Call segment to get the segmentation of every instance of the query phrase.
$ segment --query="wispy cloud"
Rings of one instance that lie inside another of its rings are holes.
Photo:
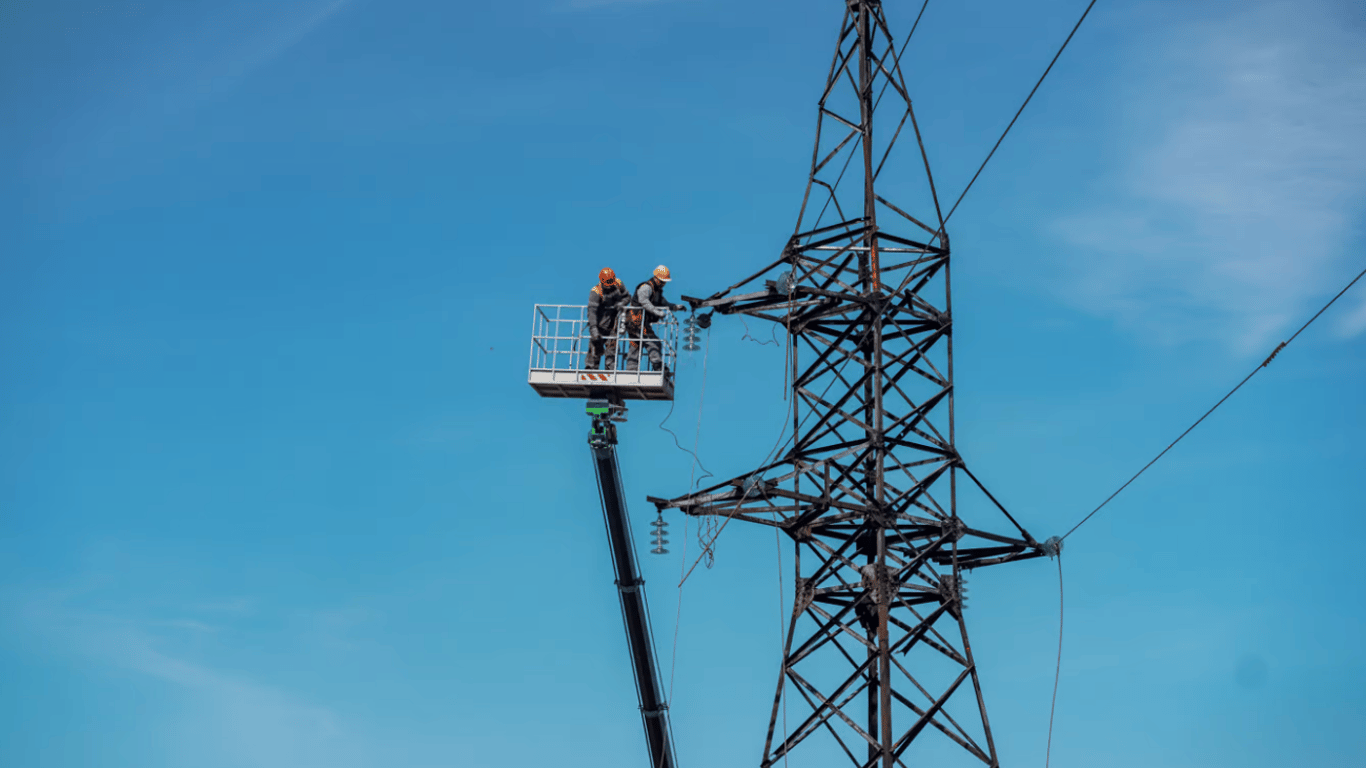
[[[75,607],[72,593],[30,592],[6,595],[11,620],[16,618],[24,634],[41,638],[46,649],[77,654],[98,666],[142,675],[146,680],[172,684],[188,703],[164,743],[178,762],[197,765],[249,765],[264,768],[343,767],[362,764],[354,738],[344,728],[336,713],[269,684],[195,660],[184,648],[194,647],[194,636],[220,629],[193,619],[140,619],[118,613]]]
[[[240,76],[263,66],[289,50],[353,0],[323,0],[301,6],[290,15],[275,19],[254,37],[249,39],[234,51],[225,68],[231,76]]]
[[[1357,335],[1366,330],[1366,300],[1360,300],[1356,309],[1346,312],[1339,323],[1339,328],[1344,335],[1351,336]]]
[[[1242,5],[1235,16],[1188,23],[1136,56],[1128,74],[1143,80],[1125,93],[1124,124],[1115,131],[1137,150],[1115,173],[1121,195],[1116,203],[1077,211],[1053,223],[1054,228],[1072,247],[1066,270],[1076,278],[1067,295],[1084,307],[1158,343],[1176,343],[1195,338],[1217,339],[1244,353],[1257,352],[1307,315],[1360,267],[1366,256],[1348,249],[1361,236],[1361,216],[1366,205],[1366,34],[1334,19],[1335,8],[1318,2]],[[1349,335],[1366,330],[1366,290],[1335,310],[1337,331]]]
[[[87,103],[88,115],[83,120],[51,126],[50,147],[39,151],[34,165],[43,173],[57,178],[82,177],[109,159],[129,156],[128,143],[137,143],[144,152],[147,141],[183,126],[182,118],[240,87],[250,76],[272,65],[356,0],[307,0],[268,5],[266,12],[235,6],[197,6],[182,13],[180,34],[141,40],[133,38],[124,41],[121,55],[111,57],[107,68],[91,75],[90,94],[63,95]]]

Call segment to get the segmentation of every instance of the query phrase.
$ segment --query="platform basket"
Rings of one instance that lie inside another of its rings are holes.
[[[590,341],[586,305],[542,305],[534,306],[529,373],[529,385],[543,397],[581,398],[618,396],[622,399],[647,400],[672,400],[677,359],[678,320],[672,315],[650,325],[657,340],[637,331],[633,336],[627,331],[624,311],[618,321],[615,335],[607,338],[605,353],[595,369],[587,369]],[[662,370],[649,370],[648,347],[657,344],[661,355]],[[633,347],[637,351],[640,370],[625,370],[631,363]]]

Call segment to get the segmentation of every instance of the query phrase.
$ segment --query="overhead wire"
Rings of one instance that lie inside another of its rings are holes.
[[[1260,371],[1271,363],[1279,353],[1291,343],[1366,274],[1364,269],[1286,340],[1280,343],[1261,364],[1256,367],[1240,382],[1132,477],[1075,525],[1062,537],[1063,541],[1081,527],[1192,431]],[[1023,112],[1095,4],[1096,0],[1091,0],[1047,67],[971,179],[954,203],[943,220],[944,225],[950,219]],[[1050,715],[1046,753],[1046,768],[1051,762],[1051,743],[1055,716],[1057,692],[1059,685],[1064,632],[1065,606],[1065,597],[1061,555],[1059,551],[1058,558],[1059,588],[1059,640],[1054,685],[1050,707]],[[784,445],[796,436],[801,424],[794,428],[793,437],[786,441],[780,439],[765,457],[763,464],[767,463],[770,457]],[[703,545],[705,550],[710,551],[710,545],[720,534],[733,515],[730,515],[707,543]],[[683,576],[679,583],[680,593],[682,585],[701,559],[701,556]],[[751,336],[746,323],[746,333],[742,339],[748,339],[760,344],[776,343],[776,339],[770,342],[761,342]],[[833,191],[818,216],[817,227],[834,195]],[[780,568],[779,589],[780,611],[784,598],[781,581],[781,566]],[[909,34],[897,56],[898,62],[910,39]],[[928,2],[926,1],[916,19],[917,26]],[[788,410],[784,415],[784,424],[795,402],[795,397]],[[777,539],[779,563],[781,563],[781,552],[780,539]],[[844,175],[843,169],[835,183],[836,188]],[[673,672],[671,667],[671,683],[670,692],[672,697]],[[786,714],[784,705],[784,727],[786,731]],[[676,625],[675,640],[675,657],[676,655],[677,627]],[[942,223],[941,228],[936,237],[943,234]],[[696,452],[690,452],[696,460]],[[775,538],[779,534],[775,526]],[[690,476],[690,490],[693,484]],[[888,87],[884,83],[883,92]],[[838,379],[832,378],[831,384]],[[848,160],[844,166],[847,170]],[[910,35],[914,34],[914,26]],[[787,432],[784,426],[783,433]]]
[[[725,520],[707,542],[698,541],[705,550],[687,571],[684,575],[680,585],[687,579],[709,550],[711,546],[721,534],[726,526],[738,511],[740,506],[747,496],[743,494],[732,511],[727,515]],[[760,466],[765,466],[785,446],[795,438],[795,434],[815,411],[810,411],[795,427],[793,437],[785,439],[786,425],[780,433],[779,440],[760,462]],[[796,399],[795,397],[789,402],[789,406],[784,415],[784,426],[795,405]],[[821,400],[839,378],[837,374],[828,384],[821,396]],[[841,372],[850,365],[850,361],[846,361],[837,373]]]
[[[1310,325],[1366,274],[1365,268],[1287,339],[1276,346],[1262,363],[1255,368],[1241,381],[1156,456],[1060,538],[1064,540],[1081,527],[1192,431],[1260,371],[1267,366]],[[944,235],[944,226],[955,212],[1051,70],[1097,1],[1091,0],[1041,76],[973,176],[958,197],[943,220],[935,238]],[[1046,750],[1046,768],[1051,763],[1051,745],[1057,694],[1060,676],[1064,623],[1064,593],[1061,552],[1058,556],[1059,586],[1059,641]]]
[[[712,546],[734,513],[732,511],[732,515],[728,516],[726,521],[721,524],[719,528],[715,527],[715,518],[709,516],[707,521],[708,525],[705,526],[699,525],[698,537],[699,545],[702,549],[702,553],[698,559],[682,578],[680,585],[685,581],[697,564],[704,558],[708,559],[708,568],[711,568],[714,561],[714,548]],[[782,439],[786,431],[786,426],[789,415],[791,415],[795,406],[795,399],[785,410],[783,420],[783,426],[780,430],[778,440],[773,447],[765,455],[764,459],[760,462],[760,466],[766,465],[787,442]],[[789,329],[785,351],[785,360],[784,364],[785,376],[788,363],[792,350],[792,343],[790,329]],[[745,325],[746,329],[746,333],[741,340],[748,339],[762,345],[767,342],[758,342],[749,335],[747,323]],[[743,496],[740,503],[739,501],[735,507],[738,512],[739,504],[743,502]],[[708,539],[704,541],[703,538],[704,534],[709,535]],[[776,335],[776,324],[773,331]],[[774,343],[778,342],[775,337]],[[743,324],[743,318],[740,318]],[[690,492],[693,490],[690,486]]]
[[[1089,520],[1132,483],[1201,423],[1260,371],[1268,366],[1280,352],[1284,349],[1366,274],[1365,268],[1286,340],[1282,342],[1271,352],[1269,356],[1198,419],[1132,477],[1075,525],[1061,538],[1064,540]]]
[[[745,328],[745,333],[742,335],[741,340],[747,340],[762,346],[773,345],[777,346],[781,344],[776,337],[776,331],[777,325],[773,326],[773,330],[771,334],[772,339],[768,341],[762,341],[752,336],[749,328],[743,317],[739,317]]]
[[[940,220],[940,228],[931,239],[931,244],[936,239],[942,238],[945,233],[944,227],[954,214],[968,192],[975,183],[1006,137],[1046,78],[1061,55],[1076,33],[1095,4],[1097,0],[1091,0],[1074,26],[1053,57],[1048,65],[1015,114],[980,165],[978,169],[950,208],[948,213]],[[1058,686],[1060,675],[1062,650],[1063,636],[1063,619],[1064,615],[1063,608],[1063,581],[1061,557],[1061,553],[1059,550],[1058,557],[1059,585],[1059,641],[1058,652],[1055,670],[1055,678],[1051,704],[1050,705],[1050,716],[1046,752],[1046,768],[1049,764],[1051,759],[1051,743]],[[1284,342],[1270,357],[1274,357],[1276,353],[1285,346]],[[1099,511],[1099,507],[1090,514],[1094,515],[1096,511]],[[1073,531],[1082,524],[1080,523],[1072,529]],[[924,6],[922,6],[921,12],[923,15]],[[898,62],[899,64],[900,54],[898,54]],[[879,103],[881,99],[881,94],[879,94]],[[919,20],[919,16],[917,16],[917,25]],[[883,93],[887,87],[884,85]],[[1271,358],[1265,361],[1269,363]],[[1085,523],[1085,519],[1081,522]],[[1070,535],[1071,531],[1066,535]],[[1108,503],[1108,498],[1105,503]],[[1089,519],[1089,514],[1086,519]]]
[[[698,416],[695,437],[694,448],[690,450],[682,446],[677,434],[663,425],[670,419],[675,407],[675,400],[671,399],[668,413],[660,423],[659,428],[672,436],[676,446],[679,450],[689,454],[694,459],[690,472],[689,493],[692,489],[694,484],[693,474],[697,468],[701,468],[704,474],[695,479],[699,483],[702,479],[715,476],[702,464],[696,450],[700,436],[702,400],[705,396],[707,365],[707,359],[709,352],[709,344],[710,330],[708,329],[707,345],[704,350],[703,363],[703,377],[698,409]]]
[[[1260,371],[1265,368],[1291,343],[1352,287],[1366,275],[1366,269],[1363,269],[1287,339],[1279,343],[1263,361],[1189,427],[1132,477],[1061,537],[1063,541],[1088,521],[1209,416]],[[1064,594],[1061,549],[1057,553],[1059,578],[1059,640],[1057,662],[1050,715],[1045,767],[1049,765],[1051,757],[1051,744],[1062,653],[1064,623]]]
[[[988,163],[1045,79],[1062,53],[1069,43],[1096,2],[1096,0],[1091,0],[1074,27],[1056,53],[1043,73],[974,175],[942,221],[940,230],[934,236],[939,237],[944,234],[944,227]]]
[[[710,328],[707,328],[707,337],[704,342],[703,357],[703,373],[698,405],[698,415],[692,454],[695,460],[694,465],[690,468],[689,493],[694,489],[695,482],[699,484],[701,480],[713,475],[702,466],[696,452],[699,446],[701,424],[705,398],[709,352]],[[700,466],[705,474],[694,481],[694,472]]]
[[[717,529],[705,542],[701,541],[702,534],[699,530],[699,543],[703,551],[683,575],[680,585],[685,582],[700,562],[711,553],[713,544],[717,540],[728,524],[738,512],[741,504],[748,498],[748,493],[741,493],[736,505]],[[779,443],[775,443],[774,447],[765,456],[760,466],[766,465],[773,454],[779,447]],[[784,414],[784,425],[786,425],[787,418],[795,404],[795,398],[793,398]],[[781,442],[787,426],[784,426],[784,430],[778,437]],[[714,515],[709,517],[714,519]]]
[[[691,493],[696,484],[712,474],[701,467],[706,473],[694,481],[694,473],[701,464],[696,452],[699,444],[702,413],[704,407],[709,353],[710,329],[708,327],[703,349],[703,373],[698,405],[698,414],[693,453],[694,463],[690,469],[689,492]],[[681,623],[681,609],[683,593],[683,580],[681,579],[677,587],[678,591],[675,626],[671,652],[668,702],[672,703],[673,699],[678,640]],[[688,518],[684,515],[684,528],[680,556],[680,574],[686,559]]]
[[[1059,582],[1059,636],[1057,660],[1054,685],[1050,710],[1050,715],[1046,753],[1046,768],[1048,768],[1051,757],[1051,740],[1053,729],[1054,717],[1060,672],[1062,654],[1063,634],[1064,602],[1062,563],[1061,550],[1057,553]]]

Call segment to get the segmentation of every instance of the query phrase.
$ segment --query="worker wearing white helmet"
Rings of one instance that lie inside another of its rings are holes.
[[[669,312],[685,309],[683,305],[669,303],[663,293],[664,285],[672,279],[667,266],[661,265],[654,269],[650,279],[638,285],[632,294],[632,304],[626,315],[626,329],[631,339],[630,350],[627,357],[627,370],[638,370],[641,347],[645,348],[651,370],[660,370],[662,362],[661,355],[662,344],[650,324],[664,319]]]

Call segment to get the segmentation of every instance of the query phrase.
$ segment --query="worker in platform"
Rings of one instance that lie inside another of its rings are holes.
[[[616,368],[617,346],[616,330],[619,315],[630,299],[624,284],[618,279],[611,267],[600,270],[598,283],[591,289],[587,307],[587,321],[590,339],[585,369],[596,370],[599,366],[599,362],[605,355],[605,368],[611,370]]]
[[[662,344],[650,324],[663,320],[669,312],[686,309],[683,305],[669,303],[663,293],[664,285],[672,279],[667,266],[661,265],[654,269],[651,279],[638,285],[632,295],[631,306],[627,311],[625,327],[630,339],[630,350],[627,357],[627,370],[638,370],[641,348],[645,349],[649,363],[647,370],[662,370]]]

